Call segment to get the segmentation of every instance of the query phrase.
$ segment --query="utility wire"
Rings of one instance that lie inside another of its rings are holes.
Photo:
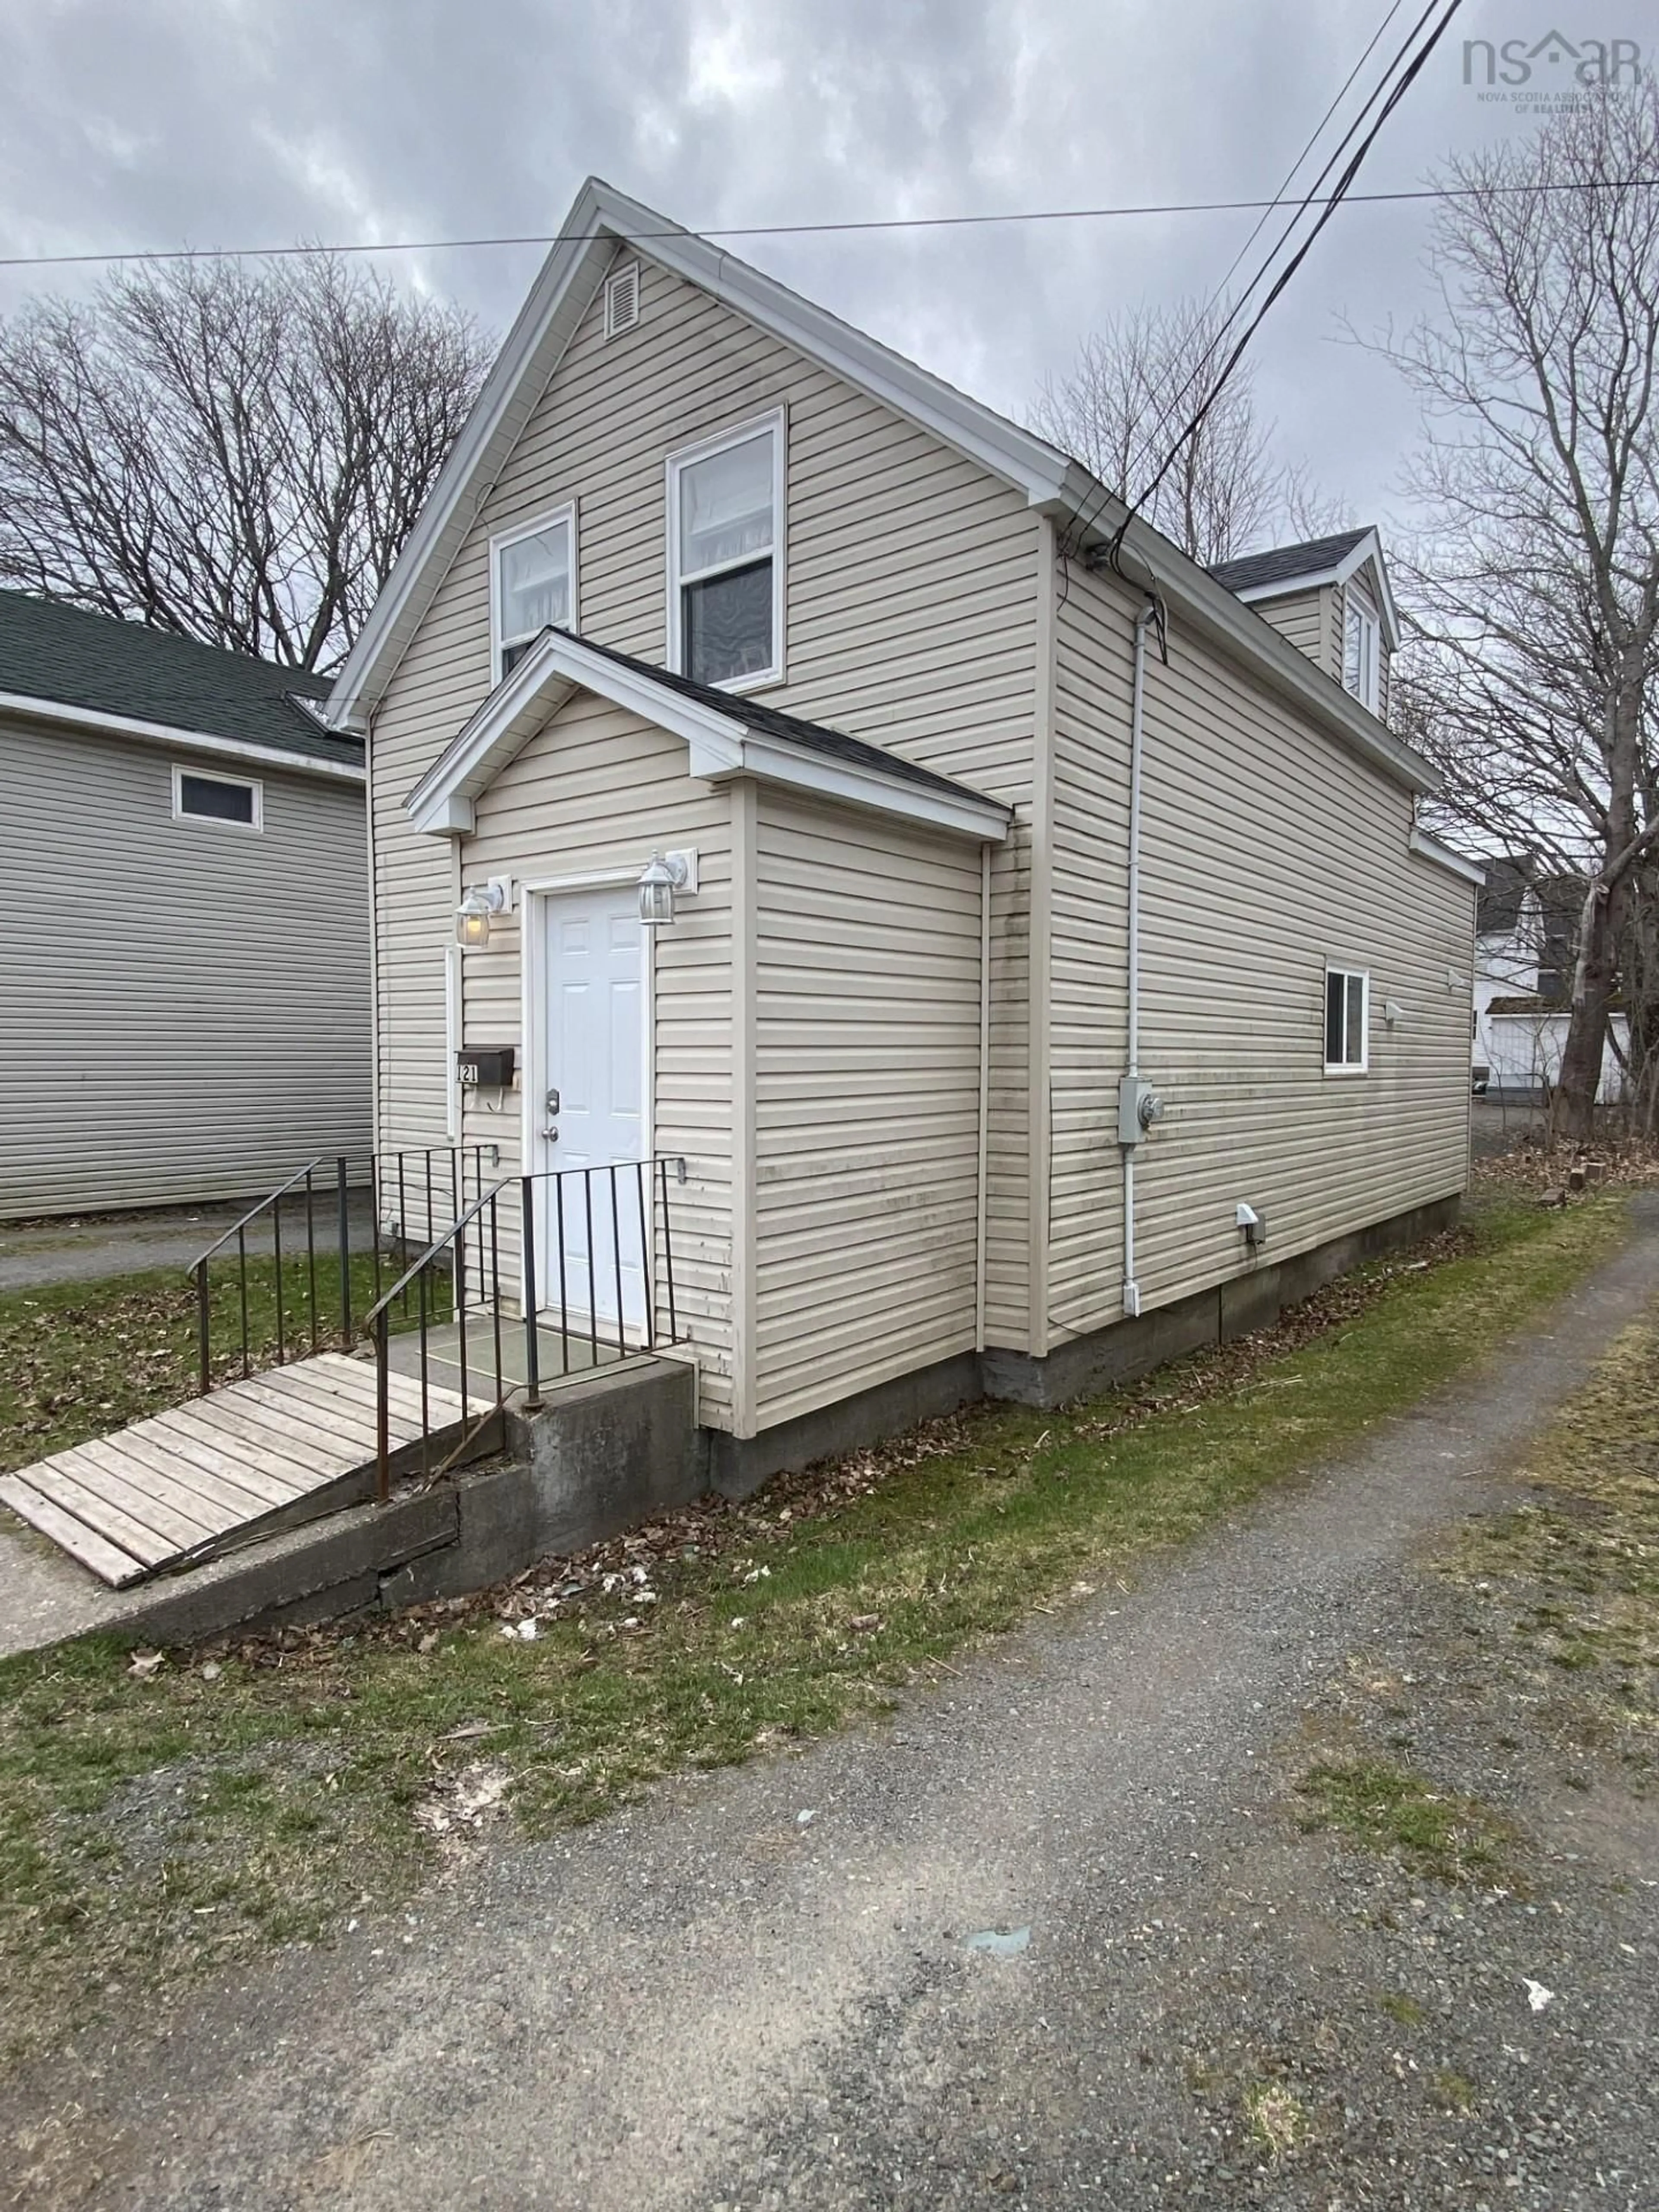
[[[1112,557],[1115,560],[1133,515],[1153,496],[1184,446],[1197,434],[1261,325],[1306,258],[1338,207],[1348,198],[1350,188],[1386,123],[1425,64],[1462,3],[1451,0],[1438,21],[1389,91],[1376,118],[1328,196],[1321,204],[1317,220],[1274,281],[1237,343],[1206,395],[1171,447],[1150,483],[1130,502],[1112,541]],[[1302,215],[1315,204],[1310,194],[1273,249],[1275,255],[1287,240]],[[1432,9],[1425,9],[1401,52],[1402,56]],[[1355,125],[1351,125],[1337,151],[1348,142]],[[1362,117],[1377,98],[1375,93],[1361,112]],[[1397,56],[1388,74],[1391,75],[1401,57]]]
[[[1279,197],[1112,205],[976,214],[721,227],[691,230],[681,225],[617,233],[611,230],[488,235],[408,240],[321,242],[234,248],[203,247],[0,256],[0,268],[34,268],[304,257],[310,254],[363,255],[526,247],[586,243],[614,237],[627,244],[690,237],[706,240],[860,234],[1262,210],[1269,213],[1290,203]],[[1657,176],[1567,182],[1532,181],[1498,185],[1427,187],[1305,198],[1297,213],[1313,208],[1437,202],[1498,194],[1530,196],[1593,190],[1649,189],[1659,184]]]
[[[1280,183],[1274,201],[1266,205],[1214,290],[1211,305],[1218,301],[1275,207],[1284,203],[1293,180],[1405,0],[1394,1]]]
[[[1206,303],[1194,331],[1199,336],[1225,296],[1232,278],[1277,207],[1290,204],[1287,196],[1292,182],[1404,2],[1391,0],[1391,4],[1279,185],[1274,200],[1265,206]],[[1273,256],[1270,252],[1250,284],[1245,287],[1218,327],[1202,345],[1200,356],[1178,391],[1169,395],[1158,408],[1157,420],[1139,442],[1141,452],[1156,455],[1165,430],[1190,393],[1209,371],[1226,335],[1254,289],[1271,267]],[[1280,246],[1300,219],[1339,155],[1378,94],[1374,91],[1303,198],[1279,241]],[[1412,42],[1408,38],[1380,82],[1383,85]],[[1433,3],[1431,0],[1418,26],[1425,21]]]
[[[1332,167],[1346,143],[1354,137],[1354,132],[1376,100],[1381,88],[1387,83],[1405,54],[1411,47],[1411,38],[1407,38],[1405,43],[1380,77],[1378,87],[1349,125],[1336,145],[1336,151],[1325,163],[1325,167],[1307,190],[1279,240],[1279,244],[1263,257],[1263,263],[1230,309],[1221,325],[1204,344],[1179,392],[1172,392],[1161,401],[1155,422],[1139,439],[1139,449],[1146,453],[1159,453],[1161,447],[1159,441],[1186,400],[1186,396],[1207,374],[1226,334],[1243,310],[1243,305],[1272,265],[1274,256],[1305,213],[1311,199],[1332,171]],[[1392,0],[1389,10],[1364,44],[1364,50],[1339,86],[1329,105],[1312,129],[1303,149],[1287,169],[1279,191],[1266,204],[1249,231],[1249,235],[1228,265],[1228,269],[1203,305],[1203,313],[1194,324],[1194,337],[1201,337],[1204,326],[1223,300],[1237,269],[1267,226],[1267,217],[1279,206],[1291,206],[1286,196],[1298,169],[1316,144],[1325,126],[1347,95],[1347,92],[1376,50],[1376,44],[1400,11],[1406,0]],[[1068,533],[1068,541],[1073,544],[1082,544],[1082,533],[1103,503],[1101,500],[1094,500]],[[1418,20],[1418,29],[1426,21],[1437,0],[1429,0],[1429,5]],[[1124,498],[1128,498],[1128,484],[1124,484]]]
[[[1263,319],[1304,259],[1343,198],[1385,124],[1421,70],[1463,2],[1451,0],[1426,41],[1389,94],[1368,134],[1358,148],[1306,239],[1274,283],[1241,337],[1206,397],[1136,505],[1152,496],[1182,447],[1197,432]]]
[[[1184,383],[1160,410],[1152,434],[1143,445],[1155,460],[1163,449],[1161,442],[1166,428],[1212,366],[1228,332],[1243,313],[1254,291],[1271,276],[1277,261],[1316,202],[1320,191],[1376,106],[1389,94],[1402,67],[1441,0],[1426,0],[1423,9],[1335,144],[1318,173],[1303,194],[1277,239],[1263,254],[1256,271],[1239,294]],[[1111,559],[1116,563],[1129,517],[1153,494],[1182,447],[1179,439],[1165,457],[1157,479],[1139,501],[1133,499],[1128,482],[1121,489],[1127,504],[1125,520],[1112,540]],[[1103,487],[1073,526],[1073,542],[1080,546],[1084,534],[1105,506],[1110,488]],[[1208,389],[1207,402],[1212,404],[1220,388],[1218,381]]]

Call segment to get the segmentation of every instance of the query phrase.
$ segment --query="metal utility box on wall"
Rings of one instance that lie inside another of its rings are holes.
[[[479,1047],[461,1048],[456,1054],[458,1079],[464,1088],[507,1088],[514,1080],[516,1052],[512,1045],[495,1048]]]

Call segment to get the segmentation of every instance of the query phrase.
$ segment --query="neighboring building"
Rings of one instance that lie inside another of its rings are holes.
[[[1474,1080],[1478,1091],[1489,1097],[1530,1103],[1543,1101],[1558,1083],[1567,1032],[1573,973],[1587,880],[1577,875],[1546,873],[1534,854],[1502,857],[1486,863],[1486,884],[1478,900],[1473,1048]],[[1598,1101],[1614,1102],[1623,1095],[1623,1073],[1619,1054],[1629,1035],[1626,1016],[1616,1009],[1609,1020],[1613,1040],[1605,1048]]]
[[[336,726],[371,737],[380,1143],[489,1142],[507,1172],[659,1155],[685,1165],[670,1188],[679,1323],[690,1331],[715,1474],[732,1483],[978,1392],[1053,1396],[1261,1318],[1376,1237],[1447,1218],[1466,1180],[1474,870],[1414,826],[1432,772],[1381,720],[1394,625],[1372,533],[1291,555],[1283,592],[1249,605],[1138,519],[1108,557],[1123,510],[1075,461],[715,247],[593,182],[584,188],[330,703]],[[641,930],[635,879],[658,853],[696,861],[672,927]],[[542,1304],[559,1259],[581,1280],[580,1234],[538,1199]],[[457,1047],[514,1048],[514,1073],[456,1095]],[[456,946],[457,906],[492,880],[507,902]],[[1352,687],[1342,683],[1348,616],[1370,593],[1370,630],[1355,625]]]
[[[318,679],[147,628],[10,592],[0,592],[0,877],[11,920],[0,946],[0,1218],[263,1194],[317,1154],[368,1151],[370,1127],[369,949],[362,745],[322,724]]]

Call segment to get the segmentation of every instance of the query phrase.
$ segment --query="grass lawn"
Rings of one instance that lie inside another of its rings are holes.
[[[1425,1267],[1395,1261],[1351,1277],[1263,1339],[1185,1361],[1137,1389],[1052,1413],[985,1407],[821,1476],[775,1485],[744,1508],[713,1508],[505,1599],[380,1625],[355,1635],[295,1636],[212,1655],[139,1660],[94,1641],[0,1664],[0,2029],[13,2051],[61,2035],[90,2006],[125,1988],[164,2002],[197,1973],[277,1941],[322,1936],[355,1910],[393,1906],[490,1818],[532,1832],[593,1815],[666,1770],[729,1762],[876,1714],[963,1647],[1120,1577],[1414,1401],[1499,1342],[1613,1248],[1626,1231],[1624,1202],[1607,1196],[1560,1212],[1500,1196]],[[158,1361],[179,1316],[139,1304],[123,1322]],[[58,1316],[91,1297],[84,1288],[40,1302]],[[536,1610],[532,1640],[497,1617]],[[11,1302],[0,1302],[0,1332],[17,1328]]]

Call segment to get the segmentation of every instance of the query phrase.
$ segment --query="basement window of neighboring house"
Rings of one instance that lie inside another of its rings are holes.
[[[1344,687],[1372,713],[1379,711],[1380,638],[1377,617],[1350,595],[1346,608],[1343,675]]]
[[[263,786],[258,781],[228,777],[189,769],[175,763],[173,771],[173,809],[174,819],[202,820],[260,831],[263,828]]]
[[[1369,977],[1366,972],[1330,969],[1326,975],[1325,1066],[1328,1072],[1364,1072],[1368,1066],[1368,1012]]]
[[[744,689],[781,678],[783,669],[783,509],[784,422],[781,411],[670,457],[668,466],[670,664],[675,671],[704,684]]]
[[[568,505],[531,523],[491,538],[493,663],[495,682],[504,678],[546,626],[575,628],[575,510]]]

